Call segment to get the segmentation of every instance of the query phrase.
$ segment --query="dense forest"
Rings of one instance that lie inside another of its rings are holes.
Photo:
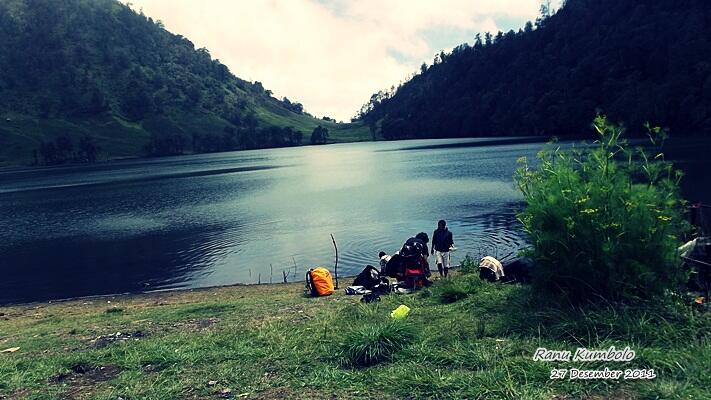
[[[711,1],[701,0],[639,2],[632,0],[568,0],[556,14],[544,5],[541,9],[541,17],[518,31],[490,33],[472,38],[473,44],[464,44],[436,56],[432,65],[423,64],[418,74],[400,87],[373,95],[357,116],[385,138],[526,135],[580,135],[590,131],[589,124],[597,112],[603,112],[616,121],[624,121],[631,133],[640,132],[645,122],[669,128],[675,135],[711,134]]]
[[[0,4],[0,150],[0,165],[16,162],[55,164],[70,161],[92,161],[100,158],[146,155],[161,155],[308,144],[311,135],[320,143],[327,141],[322,131],[349,129],[348,124],[338,125],[332,119],[317,119],[305,112],[302,105],[285,98],[278,100],[259,82],[248,82],[236,77],[204,48],[197,49],[187,38],[167,32],[163,25],[115,0],[2,0]]]

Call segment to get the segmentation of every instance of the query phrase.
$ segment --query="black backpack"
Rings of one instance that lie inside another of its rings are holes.
[[[399,254],[394,254],[391,258],[387,263],[384,269],[383,274],[390,277],[395,278],[399,275],[404,274],[404,258]]]
[[[420,239],[414,238],[409,238],[405,243],[400,251],[400,255],[406,258],[418,258],[425,254],[425,244]]]
[[[355,279],[352,286],[362,286],[369,290],[371,290],[380,283],[380,277],[379,272],[376,268],[371,265],[367,265],[359,275]]]

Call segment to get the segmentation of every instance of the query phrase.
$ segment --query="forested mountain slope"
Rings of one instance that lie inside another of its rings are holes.
[[[211,57],[207,48],[196,49],[188,39],[165,30],[161,23],[145,16],[114,0],[2,0],[0,7],[0,164],[36,162],[41,163],[58,163],[70,160],[147,155],[159,155],[292,145],[309,142],[311,133],[317,125],[331,129],[331,140],[339,138],[339,133],[354,135],[352,125],[338,125],[331,121],[318,120],[307,114],[299,103],[276,99],[258,82],[251,83],[234,76],[227,67]]]
[[[632,132],[640,132],[644,122],[670,128],[674,136],[711,133],[711,2],[703,0],[667,1],[604,0],[569,0],[555,15],[542,18],[520,30],[473,38],[473,45],[460,45],[448,54],[439,54],[431,66],[423,65],[420,73],[393,92],[375,94],[361,111],[359,117],[388,138],[521,135],[577,135],[591,131],[589,125],[597,111],[605,113],[613,120],[624,122]]]

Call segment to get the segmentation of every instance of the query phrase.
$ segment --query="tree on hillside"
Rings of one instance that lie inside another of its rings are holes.
[[[91,163],[96,161],[99,153],[100,149],[96,142],[92,137],[85,135],[80,139],[79,144],[78,158],[80,161],[87,162]]]
[[[311,144],[326,144],[329,137],[329,133],[328,129],[323,127],[319,125],[312,132],[310,140]]]
[[[41,142],[38,151],[44,165],[56,165],[68,162],[74,159],[75,155],[73,152],[74,146],[71,137],[65,134],[55,137],[54,141],[45,142]]]
[[[297,146],[301,145],[303,138],[303,133],[300,131],[289,128],[290,130],[291,143],[296,146]]]
[[[293,112],[299,114],[303,113],[303,105],[300,103],[296,102],[292,102],[286,97],[284,97],[282,101],[283,105],[288,109]]]
[[[43,164],[48,165],[53,165],[58,163],[57,150],[54,142],[40,142],[39,153]]]

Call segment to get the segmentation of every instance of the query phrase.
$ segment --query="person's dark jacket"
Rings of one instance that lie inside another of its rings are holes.
[[[437,229],[433,232],[432,239],[432,246],[435,251],[443,252],[447,252],[453,244],[453,236],[451,232],[446,227],[443,229]]]
[[[364,269],[355,279],[352,286],[362,286],[366,288],[364,289],[372,290],[376,285],[380,284],[380,279],[379,272],[376,268],[371,265],[367,265]]]

